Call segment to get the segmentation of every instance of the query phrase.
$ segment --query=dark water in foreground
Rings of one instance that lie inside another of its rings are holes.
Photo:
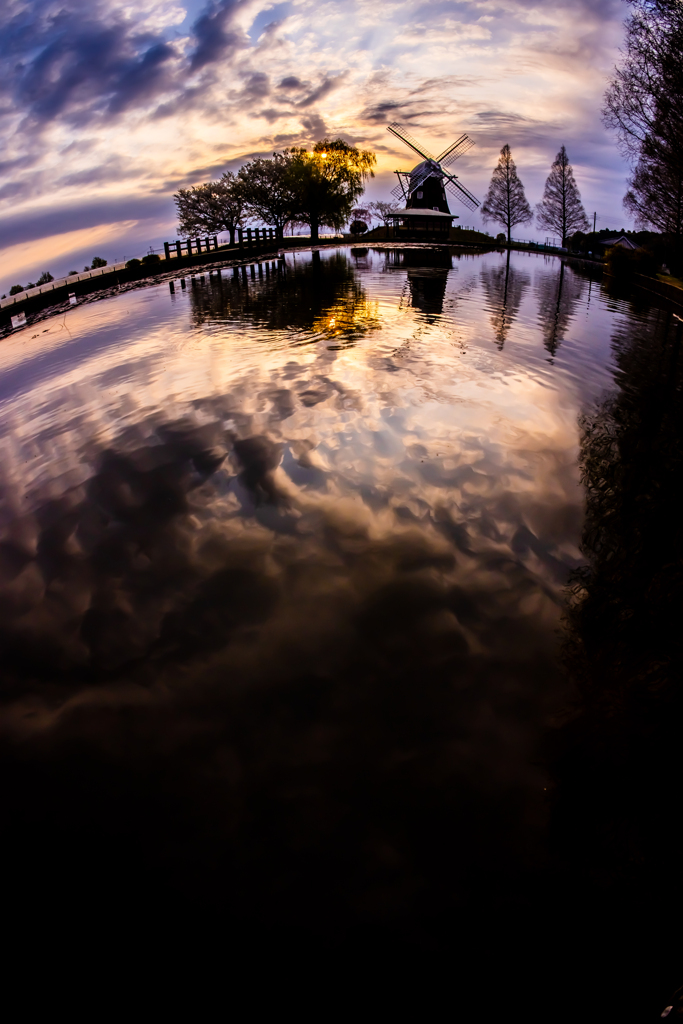
[[[0,618],[5,840],[21,914],[83,915],[94,928],[121,915],[157,922],[192,920],[192,935],[215,935],[248,949],[326,951],[442,962],[463,1006],[506,985],[509,998],[530,1007],[552,993],[618,1019],[650,1019],[671,984],[674,940],[668,924],[677,874],[674,844],[666,835],[678,790],[681,534],[675,509],[681,443],[680,330],[671,314],[638,308],[554,259],[519,254],[467,257],[417,248],[289,254],[286,262],[187,279],[187,289],[162,284],[83,306],[12,335],[0,345]]]

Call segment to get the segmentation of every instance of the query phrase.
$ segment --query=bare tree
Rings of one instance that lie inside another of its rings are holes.
[[[367,204],[367,209],[375,216],[383,222],[384,226],[388,226],[388,217],[390,213],[395,211],[397,207],[395,203],[391,203],[380,201],[376,201]]]
[[[652,137],[679,138],[683,120],[683,97],[681,87],[683,76],[680,55],[683,50],[683,7],[675,0],[630,0],[633,12],[626,21],[626,36],[621,63],[615,69],[605,97],[603,116],[605,124],[616,132],[622,152],[634,160],[640,157],[643,144]],[[665,108],[673,123],[662,120]]]
[[[626,23],[626,36],[621,63],[615,68],[612,80],[606,93],[603,117],[605,124],[616,132],[620,148],[634,166],[624,204],[640,224],[648,224],[660,231],[680,237],[683,233],[682,199],[683,185],[683,49],[683,4],[674,0],[631,0],[632,12]]]
[[[226,172],[219,181],[206,183],[186,189],[180,189],[174,196],[178,214],[179,232],[187,236],[206,233],[216,233],[224,230],[229,232],[231,245],[235,245],[235,232],[242,222],[244,205],[236,186],[236,177],[230,172]]]
[[[506,143],[501,150],[498,164],[494,170],[487,194],[481,209],[482,217],[485,222],[492,220],[501,224],[506,228],[508,245],[510,244],[512,227],[519,223],[526,223],[533,219],[533,214],[526,198],[523,185],[518,176],[516,166],[511,154],[510,146]]]
[[[538,226],[552,231],[561,236],[563,247],[567,244],[568,236],[579,230],[588,230],[589,224],[564,144],[557,155],[545,184],[543,198],[536,208]]]
[[[646,144],[642,155],[629,179],[629,188],[624,198],[624,205],[640,226],[648,225],[664,234],[672,234],[680,239],[683,234],[683,154],[678,154],[670,159],[663,159],[658,146],[656,152],[651,155],[650,146]]]

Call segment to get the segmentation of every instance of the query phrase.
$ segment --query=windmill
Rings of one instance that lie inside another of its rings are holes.
[[[475,144],[465,133],[454,141],[439,157],[435,158],[425,149],[419,145],[406,129],[397,123],[393,123],[388,126],[388,130],[422,158],[422,162],[416,165],[410,172],[396,171],[400,183],[391,191],[397,200],[405,199],[406,209],[423,209],[450,214],[446,194],[446,189],[463,203],[469,210],[475,210],[481,203],[460,183],[457,177],[446,170],[462,155]]]

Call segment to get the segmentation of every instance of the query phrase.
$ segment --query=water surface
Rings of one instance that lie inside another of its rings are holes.
[[[222,906],[239,921],[321,935],[381,926],[415,937],[448,915],[473,905],[517,906],[546,867],[551,778],[539,752],[541,741],[577,696],[559,657],[565,584],[585,559],[580,549],[585,500],[579,469],[580,417],[619,383],[617,336],[651,329],[653,313],[634,309],[555,257],[497,252],[476,256],[416,247],[288,252],[286,259],[165,282],[85,305],[15,333],[0,344],[1,623],[5,690],[3,724],[10,761],[19,757],[20,805],[33,807],[18,848],[22,857],[56,834],[65,873],[74,878],[74,849],[84,846],[95,861],[125,863],[126,887],[133,876],[194,906]]]

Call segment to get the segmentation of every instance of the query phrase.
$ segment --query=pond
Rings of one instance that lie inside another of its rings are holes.
[[[540,950],[575,897],[567,878],[592,870],[559,863],[550,833],[562,768],[547,739],[567,732],[582,698],[563,617],[569,594],[592,586],[581,567],[592,561],[584,513],[597,522],[589,449],[619,395],[631,402],[644,377],[632,371],[635,350],[665,352],[675,339],[675,317],[635,305],[556,257],[410,246],[288,252],[284,259],[166,281],[80,306],[14,333],[0,344],[0,580],[4,761],[11,791],[12,850],[42,901],[61,899],[50,880],[57,870],[74,903],[104,917],[121,902],[182,907],[187,914],[223,914],[245,934],[333,944],[343,941],[451,951],[454,919],[496,947]],[[552,977],[566,984],[565,946]],[[547,907],[568,893],[562,913]]]

